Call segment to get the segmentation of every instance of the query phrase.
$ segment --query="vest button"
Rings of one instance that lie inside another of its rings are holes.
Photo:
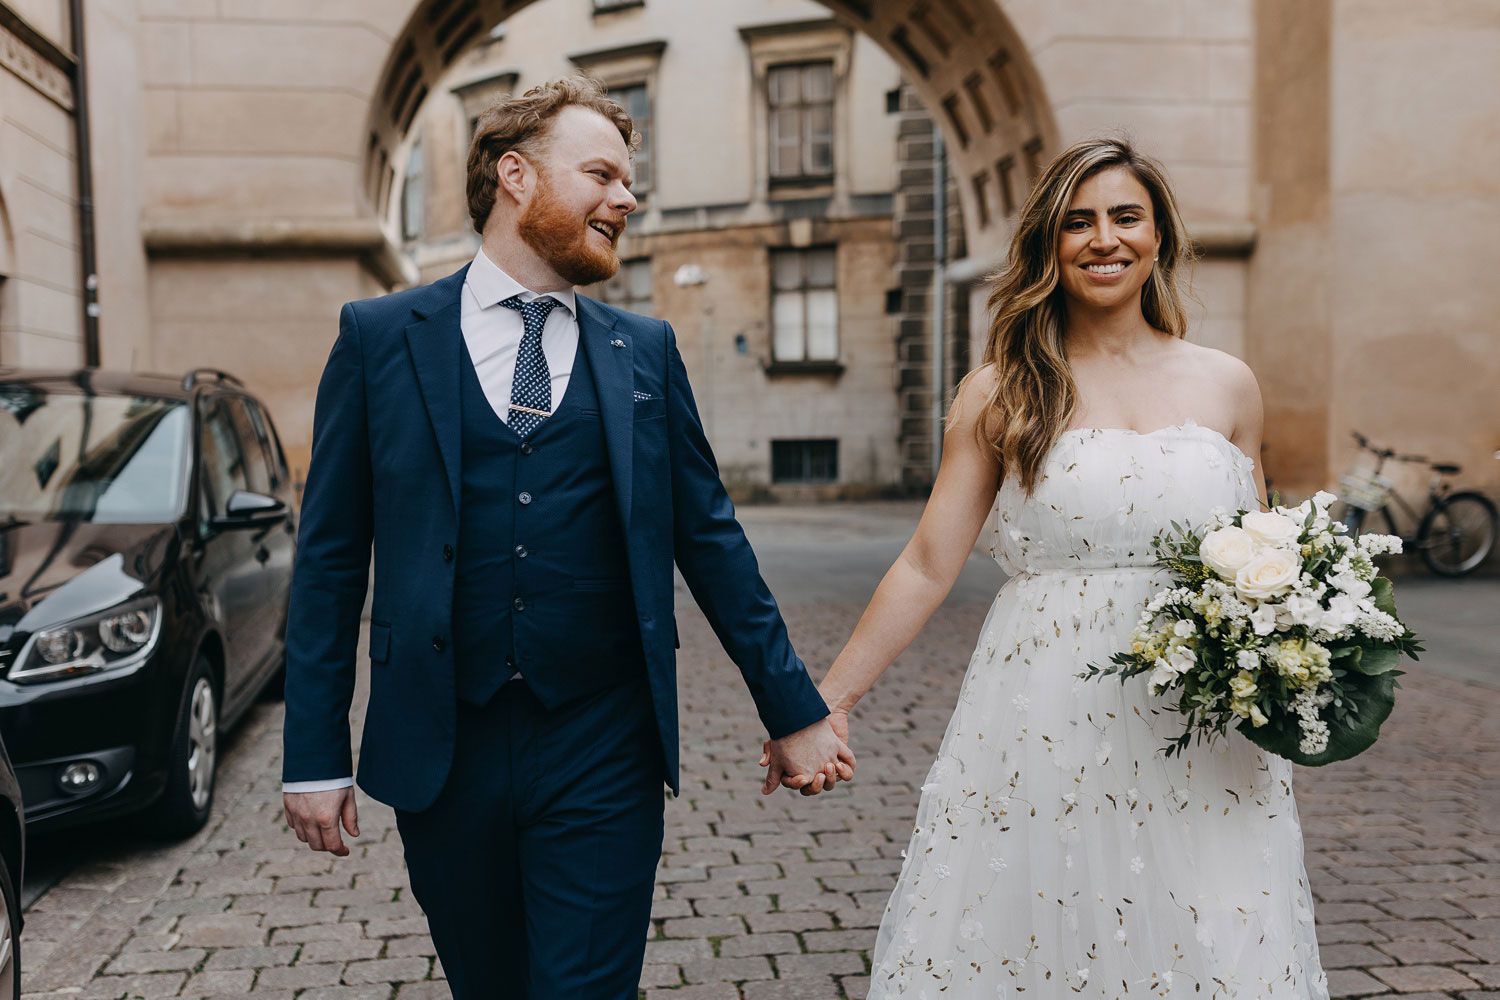
[[[518,612],[522,612],[526,609],[526,604],[524,600],[520,598],[515,598],[513,602],[513,609]]]
[[[450,544],[445,544],[442,551],[444,562],[450,562],[453,560],[455,553],[453,546]]]
[[[533,496],[528,492],[521,492],[518,497],[519,504],[528,505],[532,502]]]
[[[520,445],[520,450],[523,455],[531,455],[535,449],[533,445],[527,440]]]
[[[432,640],[432,646],[435,652],[442,653],[446,647],[446,640],[441,636],[434,636]]]
[[[522,545],[517,545],[514,550],[517,557],[523,559],[528,557],[529,551],[523,543]]]

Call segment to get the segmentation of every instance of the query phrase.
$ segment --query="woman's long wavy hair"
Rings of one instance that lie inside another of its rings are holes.
[[[998,379],[976,426],[981,445],[994,453],[1004,476],[1018,476],[1025,493],[1031,493],[1041,477],[1047,456],[1074,416],[1078,395],[1065,350],[1066,302],[1059,275],[1058,244],[1066,214],[1079,186],[1093,175],[1113,167],[1125,167],[1145,187],[1151,198],[1154,225],[1161,234],[1159,258],[1140,294],[1144,318],[1154,328],[1179,338],[1186,334],[1187,318],[1179,285],[1181,272],[1192,263],[1192,248],[1162,167],[1121,138],[1095,138],[1078,142],[1057,156],[1042,173],[1023,207],[1005,264],[987,301],[992,320],[981,364],[993,364]]]

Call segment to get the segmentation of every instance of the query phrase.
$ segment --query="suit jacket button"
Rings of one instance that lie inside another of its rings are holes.
[[[452,562],[454,558],[455,552],[453,547],[450,543],[443,546],[443,558],[445,562]]]
[[[532,502],[533,496],[528,492],[521,492],[518,497],[519,504],[528,505]]]
[[[528,547],[523,544],[515,546],[514,551],[517,557],[523,559],[528,557],[529,553]]]
[[[432,646],[435,652],[442,653],[446,647],[446,642],[444,638],[440,636],[434,636],[432,640]]]
[[[523,455],[531,455],[535,449],[533,445],[528,441],[521,443],[520,450]]]
[[[513,600],[513,609],[518,612],[522,612],[526,609],[526,604],[524,600],[518,597]]]

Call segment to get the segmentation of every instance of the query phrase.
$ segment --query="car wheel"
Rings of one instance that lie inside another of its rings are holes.
[[[149,823],[154,832],[165,837],[181,838],[196,832],[206,823],[213,803],[218,741],[219,697],[213,672],[206,659],[200,656],[189,674],[185,698],[179,711],[172,744],[167,785]]]
[[[19,1000],[21,977],[19,926],[20,922],[20,909],[18,897],[7,866],[0,862],[0,903],[4,912],[0,914],[0,998],[7,1000]]]

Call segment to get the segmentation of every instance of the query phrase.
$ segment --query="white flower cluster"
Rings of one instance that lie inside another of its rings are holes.
[[[1376,606],[1374,556],[1402,551],[1399,537],[1373,534],[1354,539],[1329,512],[1337,497],[1321,492],[1299,505],[1233,515],[1219,507],[1210,512],[1196,555],[1211,575],[1195,588],[1176,586],[1161,590],[1148,603],[1131,637],[1130,658],[1150,670],[1149,686],[1157,694],[1175,686],[1198,663],[1205,644],[1218,645],[1224,656],[1211,658],[1237,671],[1227,677],[1227,690],[1209,692],[1208,708],[1219,705],[1258,728],[1270,722],[1266,712],[1279,708],[1297,715],[1303,753],[1316,754],[1328,746],[1329,730],[1319,713],[1334,697],[1324,686],[1333,679],[1334,649],[1365,640],[1393,643],[1407,633],[1404,624]],[[1275,677],[1281,682],[1268,690],[1294,692],[1288,704],[1266,703],[1267,686]],[[1204,673],[1203,684],[1225,684]]]
[[[1327,723],[1320,718],[1320,711],[1332,700],[1332,694],[1326,691],[1319,693],[1309,689],[1299,693],[1292,701],[1290,707],[1298,716],[1301,735],[1299,743],[1299,751],[1305,754],[1312,755],[1320,754],[1327,749],[1330,733]]]

